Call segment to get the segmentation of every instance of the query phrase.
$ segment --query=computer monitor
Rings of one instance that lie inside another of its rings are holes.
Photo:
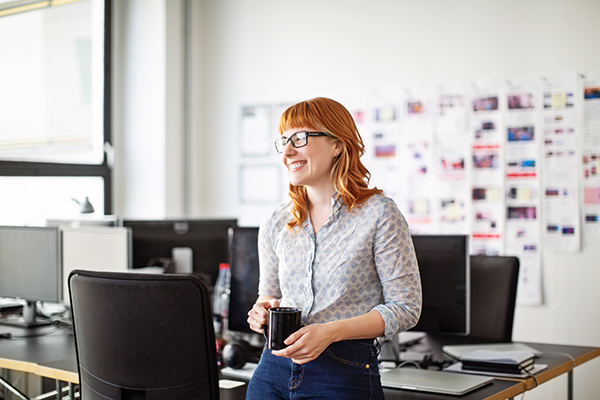
[[[81,270],[120,272],[129,272],[131,265],[131,228],[110,226],[82,226],[78,227],[60,226],[62,250],[62,272],[63,300],[64,304],[70,306],[68,287],[68,279],[70,272],[76,269]]]
[[[245,333],[254,333],[247,324],[248,313],[258,298],[259,267],[258,250],[258,228],[254,227],[235,227],[230,232],[230,246],[229,261],[231,273],[230,308],[229,307],[228,329],[231,331]]]
[[[421,278],[423,299],[421,316],[416,326],[410,330],[443,335],[468,335],[470,325],[470,267],[468,249],[468,235],[412,235]]]
[[[30,327],[50,324],[51,321],[36,316],[36,305],[37,301],[59,303],[62,299],[61,270],[61,251],[59,229],[55,227],[36,227],[0,226],[0,297],[18,298],[27,301],[23,308],[23,317],[2,319],[0,323],[19,326]]]
[[[164,272],[174,272],[191,273],[200,277],[209,287],[215,284],[219,269],[219,264],[228,261],[228,229],[237,226],[237,219],[205,219],[153,220],[132,220],[124,219],[122,223],[124,227],[130,228],[132,232],[132,252],[133,268],[140,268],[154,265],[161,260],[177,260],[178,264],[174,270],[168,270]],[[189,267],[179,269],[184,265]]]

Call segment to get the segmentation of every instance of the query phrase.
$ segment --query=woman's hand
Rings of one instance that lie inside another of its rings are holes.
[[[348,319],[320,324],[311,324],[302,328],[288,337],[284,342],[288,347],[284,349],[272,352],[273,355],[291,358],[294,363],[301,364],[306,363],[315,359],[332,343],[344,340],[365,339],[383,336],[385,332],[385,323],[380,313],[376,310],[372,310],[366,314]]]
[[[284,342],[288,347],[284,349],[271,352],[274,355],[289,358],[296,364],[304,364],[317,358],[329,345],[335,341],[335,333],[332,329],[331,324],[312,324],[302,328],[289,336]]]
[[[248,317],[247,321],[250,327],[253,331],[258,333],[263,334],[263,325],[268,324],[268,309],[274,307],[278,307],[279,303],[278,299],[265,297],[260,297],[248,313]]]

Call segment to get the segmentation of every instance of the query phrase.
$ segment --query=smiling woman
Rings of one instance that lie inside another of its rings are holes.
[[[248,314],[249,328],[258,333],[262,331],[272,307],[292,307],[300,309],[303,326],[285,339],[285,348],[277,350],[265,349],[248,388],[246,399],[276,400],[290,397],[313,398],[317,392],[321,398],[366,399],[383,399],[374,338],[382,336],[390,337],[415,325],[421,309],[421,292],[419,274],[407,224],[394,202],[381,194],[381,190],[369,187],[369,173],[360,160],[365,146],[350,113],[339,102],[326,98],[315,98],[292,105],[282,115],[279,121],[280,138],[276,141],[276,148],[288,173],[291,202],[280,205],[261,225],[258,236],[260,271],[258,299]]]

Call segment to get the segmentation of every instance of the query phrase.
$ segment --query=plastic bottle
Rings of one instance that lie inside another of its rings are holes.
[[[225,263],[221,263],[219,266],[219,272],[213,292],[213,318],[215,333],[216,337],[221,337],[227,326],[227,322],[229,310],[231,274],[229,264]]]

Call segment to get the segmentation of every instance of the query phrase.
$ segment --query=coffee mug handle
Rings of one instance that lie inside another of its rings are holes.
[[[262,326],[263,330],[263,334],[264,338],[268,340],[268,325],[266,324]]]

